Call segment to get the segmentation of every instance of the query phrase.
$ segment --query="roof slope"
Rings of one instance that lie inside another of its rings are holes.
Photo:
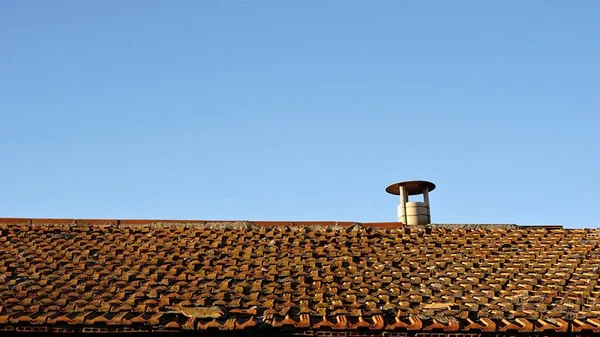
[[[592,330],[600,332],[600,287],[598,283],[600,260],[600,231],[539,228],[368,228],[358,225],[346,227],[266,227],[243,223],[222,225],[209,224],[167,225],[106,224],[70,225],[45,224],[39,221],[32,224],[0,224],[0,327],[32,327],[70,329],[88,331],[247,329],[259,327],[293,327],[297,329],[348,329],[436,331],[573,331]]]

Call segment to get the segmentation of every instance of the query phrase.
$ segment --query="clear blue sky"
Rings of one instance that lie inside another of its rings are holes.
[[[431,196],[433,222],[548,224],[561,224],[571,227],[599,227],[600,152],[600,1],[591,1],[222,1],[0,1],[0,217],[154,218],[213,219],[395,221],[398,198],[384,193],[385,186],[398,180],[427,179],[439,185]]]

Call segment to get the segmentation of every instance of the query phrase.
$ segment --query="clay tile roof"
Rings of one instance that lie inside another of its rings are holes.
[[[294,223],[290,222],[106,220],[41,219],[0,219],[0,331],[102,332],[272,329],[385,331],[508,332],[545,332],[600,333],[600,230],[506,226],[452,225],[405,228],[396,223],[362,224],[347,222]]]

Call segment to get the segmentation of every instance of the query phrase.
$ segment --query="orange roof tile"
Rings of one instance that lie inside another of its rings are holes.
[[[395,223],[361,224],[349,222],[233,222],[203,221],[0,219],[0,331],[64,332],[217,330],[237,330],[261,328],[286,329],[395,331],[500,332],[600,332],[600,230],[505,226],[436,226],[405,228]]]

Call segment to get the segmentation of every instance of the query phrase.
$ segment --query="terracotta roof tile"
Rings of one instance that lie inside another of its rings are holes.
[[[248,222],[189,222],[47,219],[0,219],[0,328],[38,326],[63,328],[67,326],[90,329],[173,330],[233,330],[263,327],[300,329],[434,331],[600,332],[600,230],[571,230],[556,228],[442,228],[395,228],[391,226],[362,226],[354,224],[319,226],[308,224],[297,227],[281,224],[254,225]]]

